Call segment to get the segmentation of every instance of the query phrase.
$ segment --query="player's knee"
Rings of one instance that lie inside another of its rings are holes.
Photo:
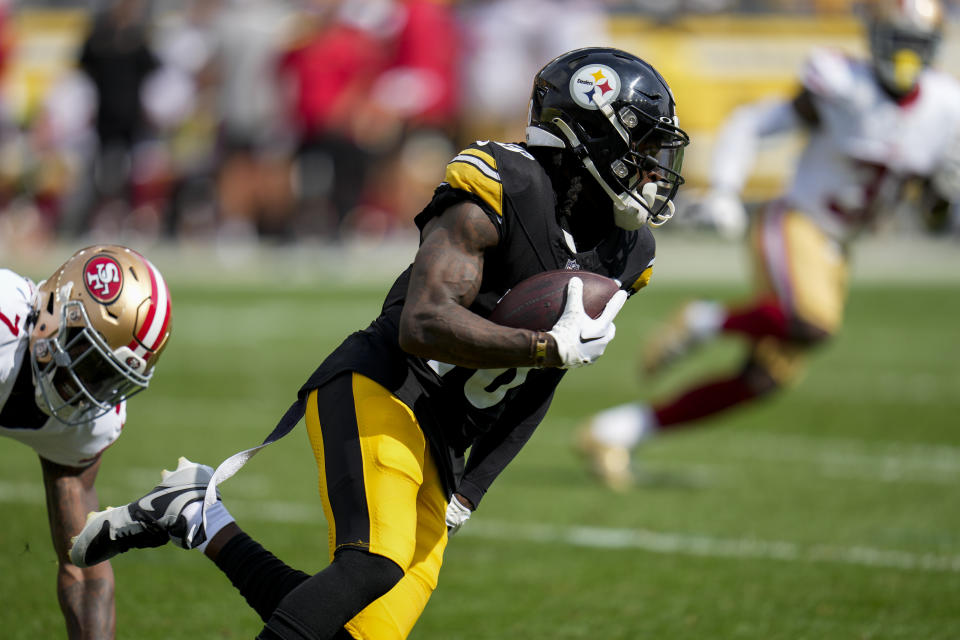
[[[387,594],[366,607],[345,626],[353,637],[363,639],[390,640],[401,640],[407,638],[423,611],[437,584],[435,572],[420,563],[415,563],[406,573],[401,581]]]
[[[835,333],[835,331],[816,324],[799,317],[795,316],[790,318],[789,328],[790,341],[795,345],[803,349],[811,349],[822,345],[830,340]]]
[[[746,363],[744,370],[743,376],[752,391],[759,397],[768,395],[776,391],[790,381],[782,379],[783,375],[776,375],[774,371],[767,367],[762,363],[752,359]]]
[[[802,347],[794,343],[775,340],[767,340],[757,344],[745,366],[744,376],[757,396],[767,395],[779,389],[792,384],[800,378],[805,368],[807,347]]]
[[[344,548],[337,551],[333,563],[354,577],[354,584],[359,589],[375,598],[387,592],[395,586],[404,575],[403,569],[395,562],[387,557],[359,549]]]

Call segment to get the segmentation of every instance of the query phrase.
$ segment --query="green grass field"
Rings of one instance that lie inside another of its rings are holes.
[[[808,374],[796,388],[758,407],[650,443],[637,454],[641,483],[623,496],[596,485],[571,447],[574,429],[591,412],[638,397],[655,398],[711,368],[736,362],[736,341],[713,345],[654,386],[635,376],[635,358],[640,338],[670,314],[675,305],[695,295],[739,296],[745,288],[658,281],[627,305],[618,323],[618,337],[600,364],[568,375],[546,420],[533,440],[492,488],[480,510],[450,544],[437,591],[410,638],[414,640],[574,639],[949,640],[960,638],[960,519],[957,491],[960,461],[960,284],[863,283],[853,286],[844,334],[812,359]],[[180,454],[211,465],[263,439],[314,366],[347,334],[375,317],[386,285],[323,284],[320,277],[295,285],[205,283],[203,278],[169,275],[174,304],[174,336],[150,390],[132,400],[124,436],[106,454],[98,485],[103,505],[125,503],[149,488]],[[199,554],[169,547],[126,554],[115,559],[119,639],[252,638],[260,622],[218,570]],[[0,442],[0,623],[0,637],[12,640],[64,637],[55,595],[55,559],[49,542],[38,462],[29,449],[6,438]],[[312,457],[303,427],[255,457],[241,473],[222,486],[226,504],[248,531],[290,564],[311,572],[326,566],[326,536]]]

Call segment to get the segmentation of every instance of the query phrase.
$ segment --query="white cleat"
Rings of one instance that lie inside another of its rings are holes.
[[[718,332],[725,316],[724,308],[717,303],[708,301],[694,301],[686,304],[673,316],[669,322],[653,332],[653,338],[647,342],[643,352],[641,362],[643,370],[647,375],[657,375],[689,353],[695,348]]]
[[[205,538],[202,526],[191,526],[183,512],[187,505],[203,500],[207,486],[214,472],[211,467],[192,462],[180,456],[176,471],[161,471],[162,481],[143,497],[122,507],[111,507],[99,512],[91,512],[82,531],[72,539],[71,562],[80,567],[91,566],[133,548],[148,548],[161,546],[171,541],[184,548],[192,548],[203,542]]]
[[[615,491],[624,491],[630,488],[634,483],[635,479],[631,463],[631,451],[626,447],[602,442],[594,436],[591,421],[578,430],[576,440],[576,449],[587,459],[591,471],[604,485]]]

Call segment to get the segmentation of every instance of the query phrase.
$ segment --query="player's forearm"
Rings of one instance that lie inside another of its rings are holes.
[[[733,112],[717,134],[711,165],[711,187],[716,190],[733,193],[740,193],[754,164],[760,140],[768,136],[786,132],[798,126],[798,120],[790,103],[778,100],[766,100],[742,106]]]
[[[426,308],[417,312],[404,323],[400,333],[400,345],[406,352],[425,358],[465,367],[474,368],[527,367],[536,366],[558,366],[560,362],[555,341],[546,333],[505,327],[493,323],[458,305],[451,304],[441,308]],[[538,340],[545,340],[538,356]]]
[[[519,452],[532,435],[539,421],[531,421],[506,429],[502,429],[497,433],[491,433],[477,441],[472,448],[465,472],[457,491],[470,503],[470,509],[476,509],[485,494],[494,481]]]

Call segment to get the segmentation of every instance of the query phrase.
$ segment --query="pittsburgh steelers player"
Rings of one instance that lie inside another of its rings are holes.
[[[7,269],[0,269],[0,434],[19,441],[33,449],[39,457],[45,491],[50,531],[58,562],[57,595],[70,639],[113,639],[115,628],[114,577],[109,563],[81,568],[69,560],[70,539],[81,531],[88,513],[99,506],[95,483],[104,452],[119,437],[126,418],[126,399],[149,386],[156,364],[170,337],[171,309],[169,291],[159,271],[141,255],[122,246],[103,245],[81,249],[39,285]]]
[[[129,548],[160,545],[171,539],[180,546],[200,548],[224,572],[265,622],[259,638],[398,640],[407,637],[434,590],[448,538],[480,503],[491,483],[528,440],[546,412],[564,370],[594,363],[614,336],[613,319],[629,295],[648,283],[655,254],[651,227],[671,217],[687,135],[678,127],[673,96],[664,79],[646,62],[616,49],[590,48],[571,51],[548,63],[534,79],[526,143],[475,142],[448,163],[445,180],[416,220],[422,238],[413,264],[398,277],[373,324],[349,337],[319,367],[300,390],[299,399],[280,422],[288,428],[303,414],[319,470],[321,497],[329,529],[329,566],[312,576],[289,567],[240,530],[212,489],[201,510],[212,469],[185,460],[140,502],[94,514],[72,549],[73,560],[89,566]],[[528,277],[552,269],[588,270],[618,279],[623,285],[596,320],[583,313],[581,280],[572,278],[563,315],[549,332],[501,327],[485,319],[506,291]]]
[[[695,301],[681,308],[669,325],[654,333],[644,352],[643,369],[654,375],[705,341],[724,334],[743,336],[749,348],[738,371],[704,381],[674,396],[650,405],[640,402],[613,407],[592,417],[577,437],[596,474],[611,488],[623,489],[632,483],[631,455],[640,442],[654,434],[684,428],[727,409],[748,404],[788,385],[800,373],[805,355],[835,335],[841,327],[847,294],[849,247],[856,237],[906,200],[910,183],[921,186],[920,211],[935,218],[960,207],[960,87],[953,78],[930,67],[942,33],[944,11],[937,0],[877,0],[865,12],[871,60],[857,60],[832,51],[815,50],[807,61],[799,93],[790,101],[763,101],[737,109],[719,133],[712,168],[712,194],[703,202],[721,226],[742,227],[746,218],[738,196],[751,167],[759,139],[795,129],[808,132],[808,142],[796,162],[794,177],[783,195],[763,208],[749,227],[749,244],[757,277],[754,298],[746,304],[729,306],[713,301]]]

